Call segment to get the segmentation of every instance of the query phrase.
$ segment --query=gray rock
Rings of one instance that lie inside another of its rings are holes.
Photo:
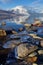
[[[16,35],[12,34],[14,35],[10,35],[10,39],[14,39],[19,40],[20,38],[21,37]]]
[[[18,40],[14,41],[16,40],[11,40],[7,42],[3,45],[3,48],[13,48],[17,46],[19,43],[20,45],[20,41]]]

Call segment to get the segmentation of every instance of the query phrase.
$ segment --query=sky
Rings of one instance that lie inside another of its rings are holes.
[[[43,0],[0,0],[0,9],[9,9],[13,8],[17,6],[26,6],[34,8],[34,9],[39,11],[42,12],[43,12]]]

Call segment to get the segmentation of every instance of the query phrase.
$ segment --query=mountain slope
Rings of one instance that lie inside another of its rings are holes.
[[[18,14],[23,14],[28,15],[28,19],[26,19],[26,22],[32,22],[30,23],[34,22],[34,19],[40,19],[40,21],[42,17],[43,19],[43,13],[40,13],[36,11],[32,8],[22,6],[18,6],[16,7],[11,9],[12,12]],[[14,21],[15,21],[15,20],[14,19]],[[23,21],[23,20],[22,19],[22,21]]]
[[[11,9],[13,13],[19,14],[23,14],[29,16],[31,15],[29,14],[27,9],[25,7],[21,6],[17,6],[17,7]]]

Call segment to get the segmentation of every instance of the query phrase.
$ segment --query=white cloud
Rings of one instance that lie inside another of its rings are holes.
[[[30,4],[30,8],[31,7],[37,11],[38,12],[43,12],[43,3],[42,5],[43,0],[36,0]]]
[[[0,2],[5,3],[12,1],[10,0],[0,0]]]
[[[41,0],[34,0],[36,1],[32,2],[32,5],[38,4]]]

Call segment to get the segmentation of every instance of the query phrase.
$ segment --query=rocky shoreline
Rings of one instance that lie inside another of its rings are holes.
[[[1,23],[0,30],[0,65],[43,65],[43,26],[39,25],[41,26],[35,24],[33,25],[34,24],[30,24],[20,25],[21,26],[17,25],[19,26],[15,25],[16,26],[18,27],[15,29],[14,25],[15,24],[9,25],[5,23],[3,23],[2,25]]]

